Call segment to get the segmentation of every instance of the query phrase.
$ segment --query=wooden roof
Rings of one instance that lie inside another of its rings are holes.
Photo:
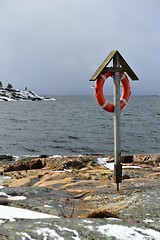
[[[124,59],[120,53],[116,50],[112,51],[111,51],[107,57],[98,68],[95,72],[90,79],[90,81],[95,81],[100,74],[107,72],[114,72],[119,71],[126,72],[131,79],[134,80],[139,80],[137,76],[133,71],[126,61]],[[112,59],[113,61],[114,56],[117,55],[118,53],[120,65],[122,67],[117,68],[109,67],[106,66],[111,62]]]

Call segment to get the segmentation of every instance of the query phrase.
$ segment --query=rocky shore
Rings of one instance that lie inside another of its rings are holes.
[[[24,89],[18,90],[20,89],[10,88],[4,88],[0,87],[0,101],[25,101],[27,100],[34,101],[38,100],[36,101],[49,100],[56,100],[53,98],[51,98],[37,95],[36,93],[30,90],[26,89],[22,90]]]
[[[122,157],[123,167],[123,180],[120,186],[120,191],[117,191],[113,179],[113,164],[114,160],[113,156],[83,155],[85,156],[69,156],[71,157],[53,156],[27,157],[23,156],[16,160],[11,156],[0,156],[0,206],[2,210],[0,210],[0,239],[156,239],[160,239],[160,188],[159,184],[160,176],[160,155],[134,155]],[[11,212],[13,208],[32,210],[39,213],[50,214],[41,219],[27,219],[20,215],[17,217],[13,216]],[[10,217],[3,216],[2,211],[7,206],[10,212]]]

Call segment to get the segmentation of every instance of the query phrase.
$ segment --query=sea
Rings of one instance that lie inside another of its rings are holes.
[[[0,102],[0,155],[12,155],[16,156],[23,155],[56,155],[65,156],[91,154],[106,155],[114,155],[114,126],[113,122],[114,118],[113,114],[105,111],[100,108],[95,100],[94,96],[53,96],[57,101],[32,101]],[[160,96],[132,96],[126,108],[121,111],[121,144],[122,154],[160,154]]]

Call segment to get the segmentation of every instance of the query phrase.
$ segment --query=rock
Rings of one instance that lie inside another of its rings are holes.
[[[68,161],[66,163],[66,161],[59,166],[58,169],[58,170],[73,169],[78,169],[78,170],[84,167],[84,165],[83,161],[77,160],[70,160]]]
[[[6,240],[11,239],[9,240],[22,239],[52,239],[67,240],[74,239],[81,240],[79,239],[90,240],[102,240],[109,239],[107,240],[120,239],[153,239],[158,240],[160,236],[160,233],[157,231],[140,225],[136,223],[132,224],[122,220],[114,219],[109,219],[104,219],[52,219],[30,220],[5,221],[0,224],[1,228],[0,239]]]
[[[15,162],[15,164],[3,165],[3,169],[2,174],[12,177],[4,182],[6,188],[0,190],[11,196],[25,196],[26,199],[15,201],[4,198],[0,200],[5,200],[4,204],[38,211],[59,216],[61,220],[40,220],[40,222],[31,220],[23,220],[23,226],[18,231],[18,224],[22,224],[18,220],[14,223],[6,222],[0,224],[0,228],[3,237],[8,237],[7,229],[14,229],[15,234],[19,233],[21,238],[27,234],[34,239],[38,239],[38,229],[49,229],[44,233],[39,231],[39,237],[47,236],[50,239],[51,230],[62,238],[67,239],[71,239],[76,236],[80,239],[106,239],[106,235],[109,230],[100,233],[98,229],[111,223],[108,218],[116,218],[120,220],[114,220],[112,224],[117,228],[120,226],[125,230],[124,226],[129,228],[128,231],[133,231],[134,227],[138,229],[132,234],[142,234],[141,239],[145,238],[147,232],[146,228],[150,228],[158,234],[160,230],[160,208],[159,199],[160,189],[159,182],[160,178],[159,165],[159,155],[149,156],[140,155],[125,157],[123,163],[123,180],[120,186],[120,191],[116,191],[116,187],[113,181],[113,171],[105,167],[96,164],[96,159],[101,156],[87,155],[89,156],[57,157],[47,157],[28,160],[25,162]],[[107,235],[107,239],[112,239],[117,236]],[[109,162],[113,162],[112,158],[110,158]],[[65,229],[67,225],[70,231]]]
[[[134,155],[133,158],[134,162],[139,164],[142,165],[144,165],[142,164],[155,167],[159,167],[160,165],[160,156],[158,155]]]
[[[14,160],[13,156],[9,155],[0,155],[0,165],[3,164],[7,164],[13,162]]]
[[[122,180],[126,179],[130,179],[130,175],[126,173],[122,175]]]
[[[0,197],[0,205],[8,205],[9,203],[9,202],[6,198],[2,197],[4,198]]]
[[[0,155],[0,160],[7,160],[12,161],[13,160],[13,156],[11,155]]]
[[[40,159],[35,159],[37,160],[34,160],[26,162],[20,162],[19,164],[19,162],[12,164],[7,165],[4,169],[4,172],[19,171],[23,170],[38,169],[43,168],[45,166],[45,162],[44,164]]]
[[[122,156],[121,158],[121,162],[124,163],[132,163],[133,161],[133,155],[129,155],[125,156]]]
[[[24,89],[26,90],[20,89],[22,90],[11,88],[2,88],[1,86],[0,91],[0,100],[3,101],[19,101],[30,100],[34,101],[51,100],[55,100],[54,98],[44,97],[38,96],[37,94],[30,90]]]

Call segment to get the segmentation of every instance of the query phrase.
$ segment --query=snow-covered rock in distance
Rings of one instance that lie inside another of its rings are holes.
[[[53,98],[46,97],[42,96],[44,97],[38,95],[34,92],[30,90],[27,89],[23,90],[22,88],[22,90],[11,88],[0,88],[0,101],[22,101],[29,100],[34,101],[38,100],[36,101],[49,100],[56,100]]]

